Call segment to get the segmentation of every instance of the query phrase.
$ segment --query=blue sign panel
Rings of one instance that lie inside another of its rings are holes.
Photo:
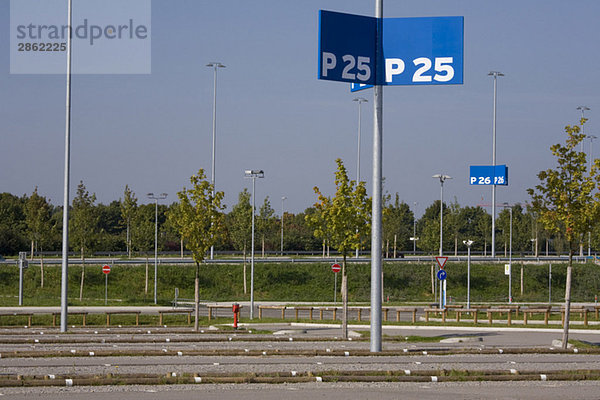
[[[354,15],[321,10],[319,14],[319,51],[318,58],[319,62],[318,71],[319,79],[359,83],[375,84],[375,71],[377,19],[372,17]]]
[[[383,18],[383,50],[385,62],[385,77],[377,77],[378,84],[391,85],[426,85],[463,84],[463,51],[464,17],[426,17],[422,18]]]
[[[376,60],[377,30],[377,18],[325,11],[320,11],[319,52],[319,79],[374,85],[422,85],[463,84],[463,51],[464,17],[386,18],[382,20],[382,55]]]
[[[372,88],[374,85],[367,84],[351,83],[351,92],[355,92],[370,88]]]
[[[495,166],[470,166],[470,185],[508,185],[508,167],[505,165],[497,165]]]
[[[437,273],[437,278],[440,280],[445,280],[447,277],[447,272],[444,270],[439,270]]]

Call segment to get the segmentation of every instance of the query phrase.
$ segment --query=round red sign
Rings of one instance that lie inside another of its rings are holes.
[[[341,267],[340,265],[336,263],[331,266],[332,271],[335,273],[339,273],[341,271]]]
[[[102,272],[105,274],[109,274],[111,270],[111,269],[110,265],[104,265],[102,268]]]

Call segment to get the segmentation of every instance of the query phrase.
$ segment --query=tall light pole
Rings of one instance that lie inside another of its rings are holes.
[[[416,235],[416,207],[417,209],[418,202],[414,202],[413,221],[413,238],[410,239],[413,240],[413,255],[416,255],[416,242],[418,239]],[[414,241],[413,239],[414,237]]]
[[[362,103],[368,102],[368,100],[361,97],[353,98],[353,101],[358,103],[358,125],[357,148],[357,180],[356,178],[357,185],[360,181],[360,165],[361,143],[361,107]],[[355,258],[359,258],[359,248],[357,248],[355,254]]]
[[[581,111],[581,118],[584,119],[585,117],[584,115],[585,111],[589,111],[590,109],[589,107],[585,106],[581,105],[583,106],[578,106],[576,109]],[[584,142],[582,139],[581,146],[581,152],[584,152]],[[582,128],[581,133],[584,134],[584,126],[582,123]]]
[[[71,35],[67,35],[67,57],[66,90],[66,113],[65,136],[64,182],[63,215],[62,250],[61,296],[61,327],[60,332],[64,333],[67,332],[68,308],[68,231],[69,209],[70,160],[70,136],[71,114],[71,76],[72,54],[72,40]],[[68,0],[67,25],[72,27],[72,0]]]
[[[157,265],[157,252],[158,230],[158,200],[162,200],[167,197],[167,193],[162,193],[158,195],[154,195],[154,193],[147,193],[147,197],[155,201],[155,250],[155,258],[154,262],[155,266],[154,271],[154,304],[157,304],[157,270],[158,272]]]
[[[597,136],[593,135],[587,135],[587,138],[590,139],[590,146],[589,165],[589,169],[591,170],[593,163],[593,140],[597,139]]]
[[[282,196],[281,199],[282,203],[281,212],[281,256],[283,256],[283,246],[284,240],[283,242],[284,223],[284,201],[288,198],[284,196]]]
[[[217,93],[217,72],[218,68],[225,68],[225,65],[219,62],[209,62],[206,66],[214,69],[214,82],[213,105],[213,113],[212,136],[212,168],[211,173],[212,193],[213,199],[215,195],[215,185],[216,153],[216,115]],[[214,246],[211,246],[210,253],[210,259],[212,260],[214,257]]]
[[[497,110],[497,76],[504,76],[504,74],[500,72],[496,71],[492,71],[488,73],[488,76],[493,76],[494,80],[493,91],[494,100],[493,98],[493,133],[492,156],[492,163],[495,173],[496,159],[496,132]],[[492,187],[492,222],[491,255],[493,259],[495,256],[495,227],[496,205],[496,185],[494,180]]]
[[[252,231],[251,240],[251,280],[250,319],[253,319],[254,313],[254,254],[255,248],[254,244],[255,232],[255,184],[256,178],[264,178],[264,170],[245,170],[245,177],[252,179],[252,218],[251,233]]]
[[[442,174],[437,174],[432,176],[432,178],[438,178],[441,186],[440,209],[440,239],[439,256],[443,256],[443,189],[444,181],[448,179],[453,179],[450,176]]]
[[[513,211],[512,206],[511,206],[506,202],[503,204],[505,208],[508,208],[510,216],[509,241],[509,298],[509,304],[512,303],[512,231]]]
[[[383,86],[376,84],[373,89],[373,121],[372,196],[372,218],[371,241],[371,309],[370,352],[382,352],[382,346],[382,262],[382,185],[383,111]],[[375,0],[375,17],[380,25],[383,21],[383,0]],[[383,59],[383,38],[378,37],[376,41],[376,57]]]
[[[463,243],[467,246],[468,250],[468,261],[467,282],[467,309],[471,308],[470,307],[470,271],[471,251],[471,246],[474,242],[471,240],[463,240]]]

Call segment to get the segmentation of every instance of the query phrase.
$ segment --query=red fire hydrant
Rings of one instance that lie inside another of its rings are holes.
[[[239,316],[240,308],[239,304],[235,303],[234,303],[232,307],[232,310],[234,315],[234,319],[233,328],[236,329],[238,328],[238,320]]]

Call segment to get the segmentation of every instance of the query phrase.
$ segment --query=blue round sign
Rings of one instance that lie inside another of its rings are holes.
[[[440,280],[445,280],[447,276],[447,274],[445,270],[439,270],[437,273],[437,278]]]

